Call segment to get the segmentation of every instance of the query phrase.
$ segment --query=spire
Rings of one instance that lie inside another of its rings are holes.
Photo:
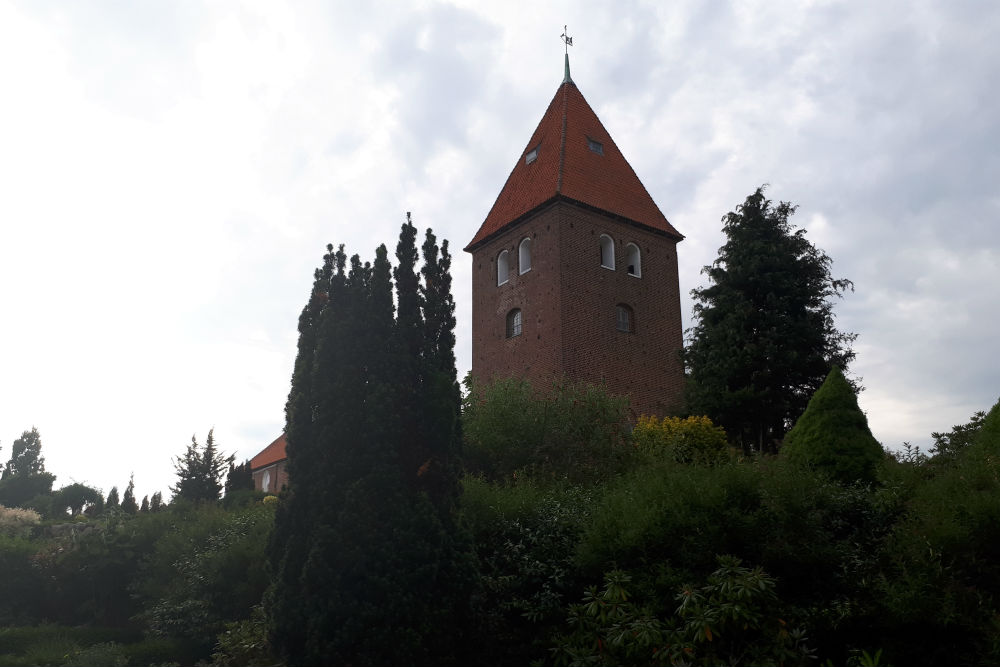
[[[564,76],[563,83],[573,83],[570,73],[570,68],[568,56],[568,47],[573,44],[573,38],[568,35],[567,25],[564,25],[564,31],[560,38],[564,41],[565,57]]]

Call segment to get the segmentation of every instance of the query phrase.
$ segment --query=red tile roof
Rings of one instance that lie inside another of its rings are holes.
[[[251,459],[250,466],[252,471],[285,459],[287,458],[286,451],[286,439],[284,434],[282,434],[263,450]]]
[[[567,198],[599,209],[679,239],[684,238],[671,225],[652,199],[596,115],[572,81],[566,81],[560,86],[481,227],[467,247],[467,252],[543,204],[557,197]],[[603,149],[603,156],[591,150],[589,141],[599,142]],[[524,156],[537,147],[537,158],[528,165]]]

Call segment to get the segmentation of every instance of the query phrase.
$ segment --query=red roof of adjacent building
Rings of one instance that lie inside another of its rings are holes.
[[[684,238],[670,224],[653,200],[592,109],[569,77],[567,64],[567,76],[555,95],[482,225],[465,250],[470,250],[542,205],[558,197],[571,199],[677,238]],[[592,142],[599,143],[603,154],[595,152]],[[529,164],[527,158],[535,149],[538,155]]]
[[[250,466],[252,471],[285,459],[287,458],[286,451],[286,439],[284,434],[282,434],[263,450],[251,459]]]

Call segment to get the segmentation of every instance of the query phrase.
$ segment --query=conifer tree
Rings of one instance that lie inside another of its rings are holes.
[[[10,507],[21,506],[34,498],[51,494],[55,475],[45,471],[44,459],[41,455],[41,440],[37,429],[33,427],[30,431],[26,431],[13,443],[9,462],[0,475],[0,504]]]
[[[161,492],[157,491],[151,496],[149,508],[150,512],[159,512],[162,508],[162,496]]]
[[[30,431],[24,431],[20,437],[13,442],[10,460],[2,474],[3,479],[18,475],[36,475],[45,472],[44,459],[41,455],[41,440],[37,428],[33,427]]]
[[[175,469],[178,479],[177,484],[171,488],[177,498],[195,502],[209,502],[218,500],[222,489],[222,479],[233,456],[225,457],[217,451],[214,441],[214,429],[210,429],[203,449],[198,443],[194,435],[183,456],[175,459]]]
[[[838,367],[833,367],[824,382],[811,398],[805,411],[786,436],[782,445],[782,453],[791,461],[813,467],[828,474],[837,481],[848,484],[857,482],[868,483],[875,480],[876,468],[884,457],[882,447],[871,433],[865,416],[858,404],[855,392]]]
[[[249,460],[246,460],[239,465],[235,465],[233,460],[230,461],[224,489],[226,496],[232,492],[242,490],[252,490],[254,487],[252,473]]]
[[[134,474],[130,476],[130,480],[123,496],[121,504],[121,507],[123,511],[129,514],[136,514],[138,510],[138,506],[136,502],[134,488]]]
[[[456,528],[455,503],[457,481],[444,473],[456,470],[452,460],[454,430],[433,434],[431,425],[443,421],[436,414],[458,415],[457,395],[450,393],[455,375],[452,349],[445,352],[453,325],[428,344],[425,298],[416,271],[416,230],[407,219],[397,246],[397,267],[391,271],[385,246],[379,246],[373,266],[354,256],[348,262],[343,250],[329,246],[322,268],[315,273],[312,294],[299,319],[299,348],[286,413],[289,488],[279,507],[269,549],[275,581],[266,602],[272,641],[290,664],[408,664],[437,662],[447,657],[463,605],[468,603],[469,551]],[[451,302],[438,285],[440,301]],[[449,391],[432,397],[432,391],[443,387]],[[442,367],[450,351],[451,369]],[[395,310],[391,275],[396,281]]]
[[[120,508],[120,498],[119,493],[117,486],[113,486],[110,491],[105,502],[105,509],[116,509]]]
[[[141,513],[147,513],[150,511],[150,507],[149,496],[145,495],[142,500],[139,511]]]
[[[760,187],[723,220],[726,239],[715,262],[703,269],[711,285],[693,290],[695,324],[689,331],[684,357],[689,375],[686,397],[692,414],[704,414],[725,428],[730,438],[749,450],[771,450],[806,407],[810,396],[820,387],[831,365],[845,369],[855,355],[850,346],[856,335],[838,331],[834,326],[831,300],[854,286],[849,280],[831,278],[831,259],[806,239],[804,230],[795,230],[789,221],[796,208],[786,201],[773,205]]]

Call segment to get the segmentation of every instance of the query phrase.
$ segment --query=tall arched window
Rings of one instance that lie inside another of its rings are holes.
[[[531,248],[532,242],[530,238],[524,238],[519,245],[519,273],[523,274],[531,270]]]
[[[629,243],[626,247],[626,258],[627,274],[637,277],[641,277],[641,257],[639,247],[633,243]]]
[[[616,330],[624,332],[631,333],[635,333],[635,326],[634,313],[631,307],[624,304],[618,304],[616,307]]]
[[[508,312],[506,319],[506,337],[511,338],[522,335],[522,315],[521,310],[516,308]]]
[[[509,277],[509,254],[507,250],[502,250],[497,258],[497,286],[502,285],[508,281]]]
[[[614,241],[609,235],[603,234],[600,237],[601,263],[602,267],[614,270],[615,268],[615,262]]]

